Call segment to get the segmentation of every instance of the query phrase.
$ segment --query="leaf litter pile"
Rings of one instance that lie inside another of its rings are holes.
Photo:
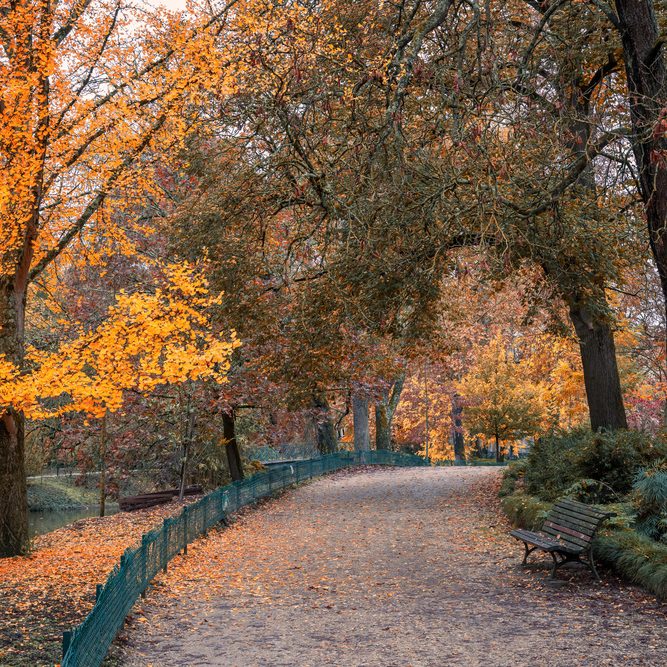
[[[125,549],[138,544],[142,534],[161,522],[165,517],[181,512],[182,506],[177,501],[151,509],[101,518],[83,519],[63,528],[35,538],[33,551],[29,556],[0,559],[0,666],[25,666],[52,665],[60,662],[62,633],[80,623],[94,605],[96,584],[105,582],[109,573]],[[197,498],[187,498],[189,503]]]
[[[651,596],[603,571],[603,584],[595,583],[587,571],[577,566],[560,569],[557,582],[548,581],[550,558],[538,558],[527,570],[520,566],[524,548],[508,536],[509,527],[497,507],[498,471],[491,468],[418,468],[337,473],[241,513],[230,528],[214,531],[191,546],[187,556],[175,559],[167,574],[158,576],[145,601],[137,606],[113,649],[113,659],[131,667],[224,665],[231,666],[417,666],[620,665],[667,665],[666,609]]]

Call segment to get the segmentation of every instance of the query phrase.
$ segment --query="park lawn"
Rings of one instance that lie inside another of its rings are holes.
[[[84,519],[70,525],[34,539],[32,552],[28,556],[0,559],[0,607],[3,621],[0,625],[0,664],[4,667],[35,667],[39,665],[52,665],[60,662],[62,633],[81,623],[94,605],[96,584],[104,583],[109,573],[124,551],[138,543],[142,534],[157,525],[164,519],[181,511],[183,505],[175,501],[168,504],[132,513],[120,513],[109,517]]]

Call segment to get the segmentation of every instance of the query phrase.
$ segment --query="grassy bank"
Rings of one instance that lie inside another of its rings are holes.
[[[67,479],[51,478],[46,478],[42,480],[31,480],[28,484],[28,506],[30,511],[57,511],[82,509],[98,502],[98,495],[96,491],[75,485],[73,481]]]

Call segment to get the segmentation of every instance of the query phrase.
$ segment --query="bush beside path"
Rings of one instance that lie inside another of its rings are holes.
[[[161,575],[124,630],[112,657],[129,667],[202,665],[251,666],[366,665],[370,666],[509,665],[667,665],[666,607],[649,594],[623,583],[605,571],[603,584],[597,584],[583,568],[562,569],[556,583],[548,581],[549,563],[539,558],[528,570],[521,567],[522,546],[508,536],[509,527],[498,506],[499,470],[486,468],[417,468],[342,472],[301,487],[254,510],[246,510],[229,529],[217,531],[190,546],[188,557],[177,558],[166,575]]]

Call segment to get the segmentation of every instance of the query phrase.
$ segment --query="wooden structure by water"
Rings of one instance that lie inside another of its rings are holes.
[[[179,489],[171,489],[167,490],[119,498],[118,504],[122,511],[133,511],[167,503],[179,495]],[[200,495],[203,491],[202,485],[192,485],[185,488],[184,496]]]

